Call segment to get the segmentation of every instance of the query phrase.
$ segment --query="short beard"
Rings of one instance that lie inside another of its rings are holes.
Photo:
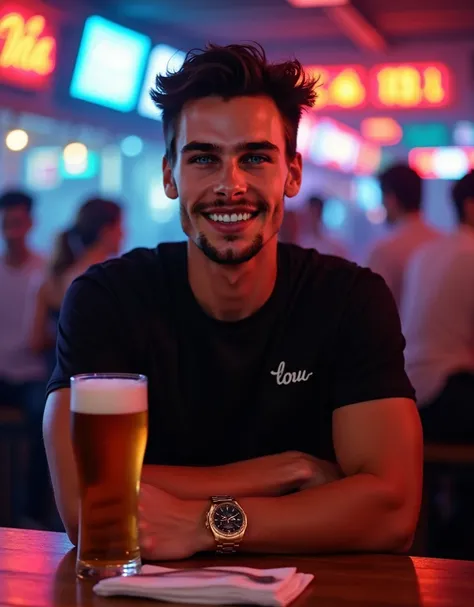
[[[205,235],[201,233],[198,237],[196,244],[208,259],[220,265],[237,265],[245,263],[249,261],[257,255],[262,249],[264,245],[263,237],[261,234],[257,235],[251,245],[245,250],[238,255],[230,248],[223,252],[219,252],[209,241]]]

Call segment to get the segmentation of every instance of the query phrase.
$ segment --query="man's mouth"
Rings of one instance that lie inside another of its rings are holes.
[[[255,212],[231,213],[218,212],[208,213],[203,213],[204,216],[209,220],[216,223],[231,224],[242,222],[247,222],[251,220],[256,217],[259,213],[259,211],[253,211]]]

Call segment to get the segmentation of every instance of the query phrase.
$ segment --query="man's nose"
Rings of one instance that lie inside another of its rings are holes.
[[[237,162],[229,162],[223,166],[223,168],[219,175],[213,191],[217,196],[230,199],[239,198],[245,195],[247,191],[247,186],[245,177]]]

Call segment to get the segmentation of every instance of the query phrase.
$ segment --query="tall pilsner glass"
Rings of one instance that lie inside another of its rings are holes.
[[[139,572],[141,565],[137,526],[139,484],[147,438],[148,418],[147,377],[140,375],[116,374],[84,374],[71,377],[71,412],[72,438],[80,491],[79,539],[76,570],[77,575],[82,578],[98,578],[119,575],[132,575]]]

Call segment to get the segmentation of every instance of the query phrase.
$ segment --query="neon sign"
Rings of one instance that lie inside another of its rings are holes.
[[[450,72],[444,64],[438,63],[415,63],[413,64],[391,65],[376,66],[371,70],[370,79],[372,90],[371,98],[375,107],[402,108],[418,108],[445,107],[450,104],[451,96]]]
[[[366,101],[367,93],[364,83],[366,79],[366,70],[360,66],[346,65],[348,66],[311,66],[307,68],[308,72],[319,79],[317,86],[317,91],[318,95],[314,109],[331,108],[350,109],[363,107]]]
[[[381,64],[368,69],[363,66],[357,65],[310,66],[306,68],[309,73],[320,77],[317,87],[318,98],[314,109],[355,109],[368,106],[378,108],[403,109],[419,109],[447,107],[451,104],[453,95],[452,77],[449,68],[443,63],[430,63]]]
[[[304,156],[317,165],[344,172],[359,175],[369,175],[373,173],[379,168],[381,160],[381,152],[378,146],[362,139],[358,132],[330,118],[315,120],[305,143]]]
[[[151,42],[149,37],[96,15],[86,19],[79,51],[70,86],[70,95],[74,98],[104,106],[122,112],[129,112],[135,108]]]
[[[474,170],[474,147],[465,147],[447,146],[445,147],[422,147],[412,149],[409,153],[409,165],[419,173],[422,178],[427,179],[459,179],[471,170]]]
[[[56,37],[51,25],[45,16],[22,8],[12,7],[6,7],[0,10],[0,78],[4,81],[23,88],[39,89],[46,85],[56,65]]]

